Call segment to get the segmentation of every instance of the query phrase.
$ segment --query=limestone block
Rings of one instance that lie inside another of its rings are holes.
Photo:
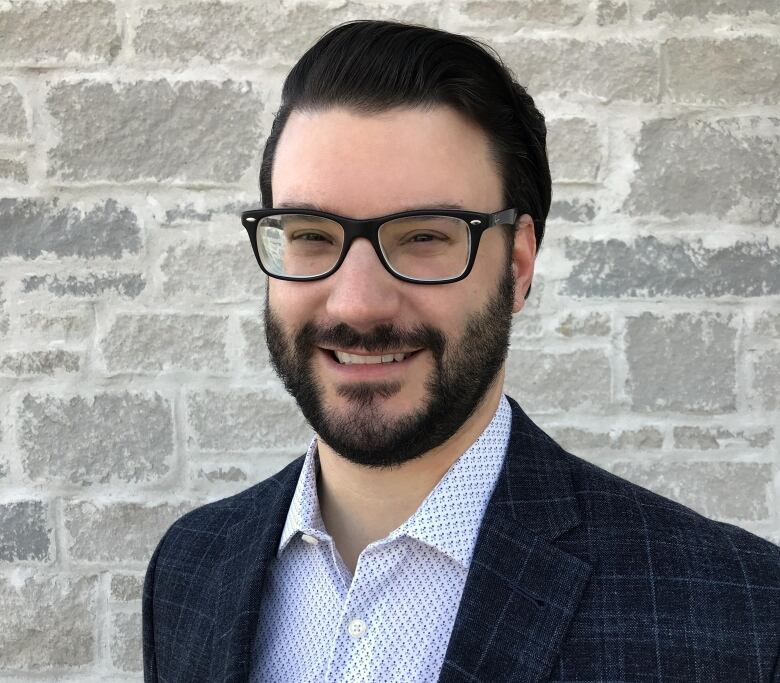
[[[704,246],[701,240],[660,240],[654,236],[638,237],[631,243],[616,239],[588,242],[566,239],[565,248],[566,257],[575,263],[561,289],[564,293],[577,297],[612,297],[616,298],[637,297],[647,298],[660,297],[712,298],[724,296],[755,297],[780,294],[780,248],[765,241],[753,242],[738,242],[730,247],[712,248]]]
[[[733,412],[736,408],[735,382],[736,372],[735,344],[736,329],[730,316],[711,313],[691,314],[685,313],[661,317],[648,313],[626,319],[626,355],[629,371],[626,385],[634,411],[669,411],[703,413]]]
[[[248,82],[140,81],[115,84],[84,80],[55,84],[48,93],[47,106],[59,129],[60,143],[49,151],[49,174],[53,179],[76,182],[149,180],[197,183],[234,183],[256,162],[261,134],[260,125],[261,99]],[[103,144],[95,145],[96,138]]]
[[[71,398],[31,395],[25,396],[19,409],[17,432],[25,473],[33,480],[48,483],[57,481],[86,486],[108,482],[141,483],[158,480],[168,473],[173,455],[173,434],[171,403],[158,394],[149,395],[125,392],[121,393],[100,393],[93,396],[75,396]]]
[[[51,538],[52,530],[48,520],[48,505],[41,500],[24,500],[0,504],[0,562],[27,561],[47,561],[53,559],[54,550]]]
[[[96,607],[98,576],[52,575],[29,576],[19,581],[0,575],[0,603],[3,607],[0,617],[0,670],[16,670],[37,671],[55,668],[69,668],[82,667],[93,662],[96,655]]]
[[[780,208],[780,156],[777,152],[780,141],[780,118],[743,117],[711,121],[680,119],[651,120],[643,125],[636,153],[637,168],[625,208],[631,214],[646,214],[670,217],[694,214],[714,216],[713,230],[729,230],[729,221],[771,223],[777,221]]]
[[[190,392],[187,399],[188,415],[193,441],[198,448],[206,450],[293,449],[301,453],[305,452],[313,435],[294,402],[284,394],[262,393],[236,389],[231,391],[218,391]]]
[[[177,368],[223,372],[227,369],[227,358],[225,354],[225,344],[227,317],[214,315],[134,314],[118,315],[99,342],[109,371],[155,372],[172,368]]]

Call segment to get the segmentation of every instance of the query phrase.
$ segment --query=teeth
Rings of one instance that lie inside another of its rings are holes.
[[[336,357],[339,363],[344,364],[375,364],[397,362],[404,360],[409,354],[404,353],[390,354],[374,356],[370,356],[351,354],[339,351],[334,351]]]

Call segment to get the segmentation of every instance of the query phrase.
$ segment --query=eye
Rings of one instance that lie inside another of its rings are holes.
[[[304,232],[300,231],[291,235],[291,241],[323,242],[332,242],[332,238],[324,233],[309,231]]]
[[[422,243],[438,241],[447,241],[449,240],[448,236],[434,232],[429,231],[425,232],[410,233],[404,236],[401,242],[402,244],[409,243]]]

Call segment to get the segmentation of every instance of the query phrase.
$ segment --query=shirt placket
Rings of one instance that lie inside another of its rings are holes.
[[[392,643],[386,642],[387,627],[378,616],[382,602],[392,598],[394,570],[408,551],[402,539],[384,539],[367,547],[360,555],[355,572],[344,599],[333,649],[331,654],[326,681],[330,683],[366,683],[373,680],[381,680],[381,674],[374,665],[376,649],[393,647]]]

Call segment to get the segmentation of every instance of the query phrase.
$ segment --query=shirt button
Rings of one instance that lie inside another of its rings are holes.
[[[310,535],[306,534],[302,534],[301,536],[302,540],[309,544],[314,545],[318,544],[319,540],[316,538]]]
[[[367,627],[366,623],[361,619],[356,618],[350,621],[348,627],[348,631],[350,635],[354,638],[360,638],[366,633]]]

